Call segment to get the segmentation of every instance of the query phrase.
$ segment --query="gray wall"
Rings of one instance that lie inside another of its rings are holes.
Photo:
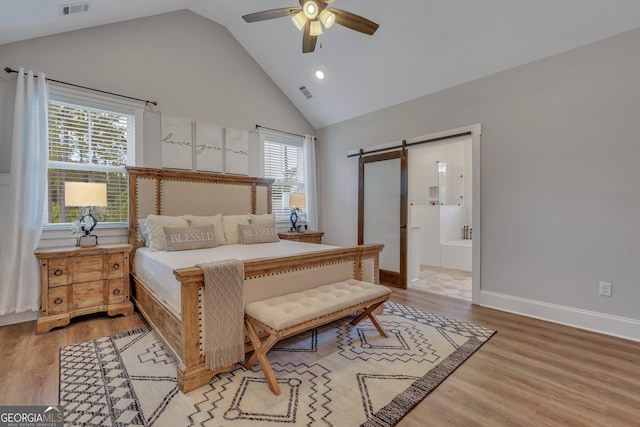
[[[20,42],[0,46],[0,61],[2,66],[19,67],[45,73],[48,77],[81,85],[159,102],[157,109],[168,115],[198,120],[240,129],[252,129],[258,124],[302,134],[314,134],[314,129],[282,92],[224,27],[189,11],[180,11]],[[8,75],[3,72],[0,76],[0,173],[8,171],[9,163],[12,112],[15,87],[15,74]],[[145,166],[160,166],[159,144],[157,148],[151,145],[145,147]]]
[[[552,309],[555,305],[577,309],[576,313],[598,313],[640,320],[640,234],[637,223],[640,216],[640,155],[639,133],[640,107],[640,29],[608,39],[319,130],[317,151],[320,167],[320,224],[328,243],[340,245],[355,244],[357,237],[357,160],[345,158],[349,150],[390,142],[478,123],[482,123],[481,152],[481,205],[482,227],[481,256],[481,291],[541,303],[539,307]],[[600,280],[613,283],[613,298],[599,297],[597,290]]]
[[[0,65],[15,68],[21,67],[44,73],[51,78],[144,99],[159,101],[156,109],[167,115],[198,120],[235,128],[251,130],[257,124],[302,134],[313,134],[315,130],[250,56],[224,27],[189,11],[179,11],[130,21],[97,27],[0,46]],[[0,73],[0,173],[7,173],[10,167],[11,135],[16,74]],[[144,164],[138,166],[161,167],[159,115],[145,113]],[[73,244],[69,230],[45,231],[41,247]],[[98,234],[102,243],[126,241],[126,230],[99,227]],[[251,174],[259,174],[257,158],[257,138],[250,139],[250,160]],[[7,203],[0,203],[0,216],[5,217],[11,212]],[[6,195],[11,189],[0,184],[0,200],[7,200]]]

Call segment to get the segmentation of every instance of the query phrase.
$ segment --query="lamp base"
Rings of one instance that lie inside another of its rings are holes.
[[[298,219],[298,215],[295,208],[291,210],[290,220],[292,225],[290,231],[300,231],[298,230],[296,224]]]
[[[92,247],[97,245],[98,243],[98,237],[95,235],[88,235],[86,236],[81,236],[77,238],[77,244],[75,245],[82,247]]]

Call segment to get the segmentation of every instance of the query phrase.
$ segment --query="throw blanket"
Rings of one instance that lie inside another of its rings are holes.
[[[206,368],[213,370],[217,368],[228,366],[244,360],[244,307],[243,296],[244,274],[243,262],[235,259],[229,259],[210,263],[196,264],[203,270],[205,286],[204,295],[204,340],[205,362]]]

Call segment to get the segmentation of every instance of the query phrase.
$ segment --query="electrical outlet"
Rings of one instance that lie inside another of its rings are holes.
[[[612,284],[607,282],[600,282],[599,285],[599,294],[600,296],[604,296],[611,297],[612,293]]]

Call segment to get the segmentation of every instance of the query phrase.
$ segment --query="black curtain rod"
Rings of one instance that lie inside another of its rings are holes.
[[[93,91],[106,94],[124,98],[141,102],[143,102],[146,104],[151,104],[157,107],[158,103],[155,101],[150,101],[119,94],[101,90],[70,83],[53,79],[47,77],[46,80],[49,81],[75,87]],[[14,70],[9,67],[5,67],[4,69],[6,73],[18,73],[18,71]]]
[[[255,127],[256,129],[263,128],[269,130],[286,134],[294,136],[303,137],[305,137],[305,135],[302,135],[285,131],[280,130],[267,127],[256,124]],[[314,139],[315,140],[316,140],[315,136]]]
[[[407,143],[404,141],[399,145],[366,151],[360,149],[358,153],[348,154],[347,156],[348,158],[355,157],[359,157],[365,155],[397,149],[425,143],[441,141],[442,140],[457,138],[458,137],[472,135],[471,130],[466,132],[460,133],[446,136],[428,139],[426,140],[409,143]]]

